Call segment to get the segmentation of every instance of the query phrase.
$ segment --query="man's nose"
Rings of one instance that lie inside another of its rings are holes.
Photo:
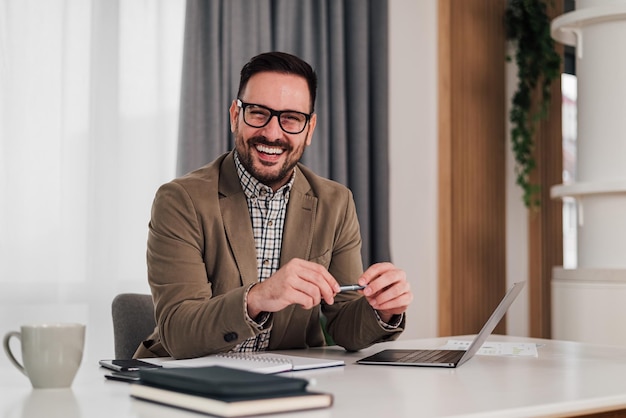
[[[272,115],[267,125],[263,128],[267,133],[268,138],[277,138],[281,137],[284,131],[281,128],[278,115]]]

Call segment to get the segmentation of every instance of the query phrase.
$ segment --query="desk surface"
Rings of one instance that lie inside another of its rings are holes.
[[[354,416],[365,417],[500,417],[570,416],[574,414],[588,414],[626,408],[626,348],[504,336],[490,336],[490,341],[533,342],[539,344],[538,357],[507,357],[478,355],[457,369],[356,365],[356,360],[385,348],[437,348],[448,339],[405,340],[380,344],[357,353],[347,353],[336,347],[285,352],[291,354],[342,359],[347,363],[345,367],[296,372],[289,374],[314,379],[315,390],[333,393],[336,401],[331,409],[282,414],[281,417],[322,418]],[[83,364],[71,389],[33,390],[25,377],[15,370],[0,369],[0,416],[7,418],[61,417],[65,418],[132,417],[161,418],[198,417],[202,415],[133,399],[129,396],[127,383],[106,380],[97,364]]]

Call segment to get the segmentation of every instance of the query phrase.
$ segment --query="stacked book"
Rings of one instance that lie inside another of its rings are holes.
[[[307,391],[308,381],[304,379],[249,371],[219,366],[209,366],[207,367],[143,369],[139,371],[140,381],[130,386],[130,394],[135,398],[184,409],[222,417],[238,417],[330,407],[333,402],[332,394]]]

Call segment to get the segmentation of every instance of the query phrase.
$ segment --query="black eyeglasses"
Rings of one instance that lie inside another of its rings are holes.
[[[273,116],[277,117],[281,129],[287,133],[292,134],[299,134],[304,130],[312,115],[304,113],[290,110],[282,111],[277,111],[262,105],[242,102],[240,99],[237,99],[237,106],[243,110],[243,118],[245,123],[250,126],[256,128],[261,128],[267,125]]]

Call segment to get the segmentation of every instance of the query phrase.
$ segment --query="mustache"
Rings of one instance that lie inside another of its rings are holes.
[[[264,136],[256,136],[249,138],[248,143],[252,146],[259,145],[257,144],[266,145],[271,147],[273,146],[277,146],[281,147],[286,150],[291,151],[292,147],[288,141],[284,141],[279,139],[275,140],[270,140]]]

